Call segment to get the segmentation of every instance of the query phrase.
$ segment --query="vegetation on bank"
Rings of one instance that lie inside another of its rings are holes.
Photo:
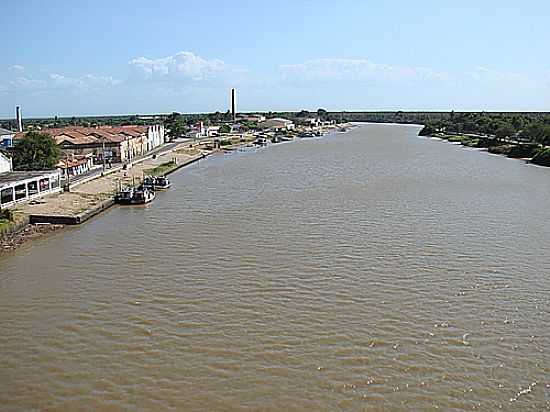
[[[457,113],[451,112],[447,118],[438,119],[425,122],[425,126],[419,135],[433,135],[438,133],[453,134],[474,134],[494,137],[497,141],[508,140],[516,140],[546,145],[550,145],[550,114],[544,113]]]
[[[173,162],[175,161],[171,161],[162,164],[154,168],[144,170],[144,174],[146,175],[153,176],[163,176],[173,170],[177,167],[177,163]]]
[[[420,134],[424,136],[437,136],[453,142],[459,142],[467,146],[487,148],[490,153],[498,154],[513,158],[529,158],[532,163],[545,166],[550,166],[550,149],[545,146],[550,145],[550,115],[545,113],[502,113],[498,115],[481,113],[462,113],[456,114],[452,113],[448,118],[426,123]]]
[[[12,233],[28,223],[24,214],[15,212],[11,209],[0,209],[0,237]]]
[[[15,216],[13,211],[10,209],[1,209],[0,212],[0,228],[14,221]]]
[[[542,166],[550,167],[550,148],[543,148],[537,152],[531,160],[531,164],[532,163]]]

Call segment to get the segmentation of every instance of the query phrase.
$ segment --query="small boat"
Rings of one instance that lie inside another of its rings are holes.
[[[157,190],[166,190],[170,188],[171,187],[171,183],[167,178],[163,176],[159,176],[154,179],[154,189]]]
[[[148,176],[144,178],[141,187],[154,191],[159,190],[165,190],[171,188],[171,183],[166,177],[162,176],[154,177]]]
[[[155,178],[151,176],[146,176],[148,177],[145,177],[141,186],[143,188],[144,188],[155,191]]]
[[[134,191],[132,198],[131,204],[135,205],[144,204],[148,203],[155,199],[156,195],[154,191],[144,187],[141,187]]]
[[[267,145],[267,139],[262,137],[258,137],[254,142],[255,145],[259,146],[263,146]]]
[[[132,204],[132,200],[134,195],[134,189],[130,187],[126,187],[126,188],[120,190],[115,196],[115,201],[117,204],[128,205]]]

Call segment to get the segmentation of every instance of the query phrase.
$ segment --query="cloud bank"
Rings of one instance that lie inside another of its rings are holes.
[[[72,114],[92,114],[183,111],[212,111],[226,109],[228,92],[229,87],[238,87],[241,110],[296,110],[321,106],[336,110],[538,110],[549,110],[550,70],[539,73],[516,73],[479,66],[463,72],[443,72],[434,68],[380,63],[369,59],[329,58],[312,59],[296,63],[279,65],[260,73],[214,58],[207,58],[189,51],[182,51],[171,55],[157,58],[142,56],[131,59],[121,68],[119,76],[91,73],[79,75],[69,75],[60,70],[45,72],[15,64],[0,69],[0,98],[0,116],[10,116],[16,104],[26,106],[33,115]]]

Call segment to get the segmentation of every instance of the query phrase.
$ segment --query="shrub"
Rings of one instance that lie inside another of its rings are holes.
[[[14,214],[13,210],[9,209],[3,209],[1,210],[0,211],[0,219],[3,219],[12,222],[14,221]]]

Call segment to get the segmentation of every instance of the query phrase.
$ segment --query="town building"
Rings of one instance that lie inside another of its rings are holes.
[[[268,119],[260,123],[259,122],[259,127],[263,129],[274,130],[276,131],[281,130],[293,130],[295,127],[294,123],[290,120],[281,118],[271,118],[273,119]]]
[[[266,120],[266,116],[259,114],[240,114],[236,117],[239,121],[258,122],[256,123],[262,122]]]
[[[12,160],[10,156],[4,153],[0,152],[0,174],[10,172],[13,170],[13,165]]]
[[[14,206],[15,204],[39,198],[49,194],[61,192],[62,190],[60,183],[60,175],[59,171],[15,171],[15,172],[0,173],[0,209]]]
[[[61,148],[66,156],[72,159],[76,156],[91,155],[94,164],[101,164],[105,161],[109,163],[120,163],[131,162],[133,158],[145,155],[165,142],[164,125],[151,125],[149,126],[119,126],[83,127],[70,127],[43,129],[42,132],[49,134]],[[24,137],[26,133],[20,133],[15,136],[16,141]]]
[[[62,179],[66,179],[68,177],[76,176],[88,173],[88,172],[94,168],[93,156],[91,153],[86,155],[75,155],[62,159],[58,162],[57,167],[60,171]]]
[[[0,147],[7,148],[13,147],[13,141],[16,133],[6,129],[0,128]]]

